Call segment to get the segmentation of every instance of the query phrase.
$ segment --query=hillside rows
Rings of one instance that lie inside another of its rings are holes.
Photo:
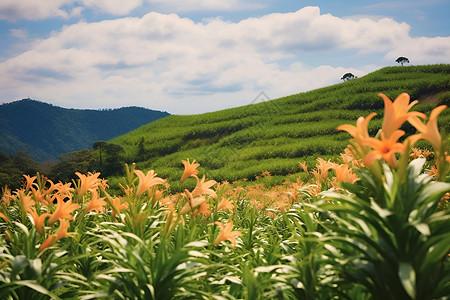
[[[411,98],[421,102],[412,109],[424,111],[427,115],[437,105],[450,103],[450,65],[438,65],[395,67],[387,67],[359,78],[331,86],[270,101],[266,101],[241,107],[197,115],[179,116],[175,115],[156,121],[115,139],[111,141],[120,144],[127,151],[127,161],[135,161],[140,168],[154,169],[161,177],[174,178],[180,175],[180,161],[187,158],[196,159],[210,178],[233,181],[243,179],[253,180],[258,175],[267,170],[275,177],[280,174],[280,180],[284,180],[286,175],[300,172],[299,161],[306,161],[311,165],[318,156],[325,158],[336,157],[348,144],[348,133],[336,131],[336,127],[345,123],[353,124],[359,116],[366,116],[371,110],[379,113],[370,123],[369,129],[373,135],[381,124],[382,111],[384,104],[378,93],[384,93],[393,100],[402,92],[410,93]],[[446,132],[450,131],[449,110],[445,110],[439,117],[439,124]],[[405,127],[404,131],[411,132],[411,128]]]

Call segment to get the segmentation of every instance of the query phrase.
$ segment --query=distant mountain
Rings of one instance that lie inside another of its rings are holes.
[[[66,109],[32,99],[25,99],[0,105],[0,151],[13,155],[19,150],[27,151],[35,161],[56,160],[60,154],[86,149],[91,149],[94,142],[100,140],[109,140],[124,134],[143,125],[170,115],[170,113],[138,107],[125,107],[116,109],[96,110]]]

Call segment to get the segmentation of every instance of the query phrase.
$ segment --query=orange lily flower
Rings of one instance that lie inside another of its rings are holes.
[[[391,167],[396,168],[397,166],[397,161],[394,153],[404,153],[405,145],[397,142],[399,138],[405,134],[405,132],[401,130],[396,130],[388,139],[383,131],[381,134],[381,140],[374,138],[367,138],[362,141],[363,145],[369,146],[374,149],[365,156],[364,161],[365,165],[368,166],[376,159],[383,158]]]
[[[236,236],[242,236],[242,233],[238,231],[231,231],[233,226],[233,221],[229,220],[227,224],[225,225],[220,222],[216,221],[214,224],[218,225],[221,229],[222,230],[219,235],[214,242],[214,245],[216,245],[223,241],[228,240],[233,243],[234,248],[236,245]]]
[[[172,195],[161,199],[160,202],[160,207],[166,207],[168,211],[173,211],[175,210],[175,206],[177,201],[177,198],[174,196]]]
[[[329,162],[331,161],[326,161],[319,157],[319,158],[316,159],[318,163],[317,162],[316,167],[317,171],[312,173],[316,174],[315,175],[317,180],[322,179],[322,180],[326,178],[328,174],[328,170],[334,167],[335,163]]]
[[[67,231],[70,225],[68,221],[69,220],[63,219],[60,220],[60,225],[58,229],[55,234],[50,235],[44,242],[41,246],[38,251],[41,252],[45,249],[54,244],[60,239],[67,236],[71,236],[74,234],[73,232],[69,233]]]
[[[227,199],[223,198],[225,199],[220,200],[222,201],[218,204],[218,206],[217,210],[219,211],[223,210],[224,211],[228,209],[230,211],[234,211],[234,207],[232,202]]]
[[[63,184],[60,180],[60,182],[56,183],[53,188],[57,191],[58,194],[65,197],[69,197],[70,194],[73,189],[72,187],[71,189],[71,182]]]
[[[203,214],[204,216],[204,218],[208,218],[210,216],[211,212],[209,209],[209,205],[205,202],[203,202],[192,214],[193,217],[199,215],[199,214]]]
[[[73,217],[70,213],[79,207],[79,205],[75,203],[72,203],[72,200],[68,200],[67,202],[64,202],[64,197],[58,195],[56,196],[57,202],[57,207],[55,211],[50,218],[48,222],[49,225],[51,225],[57,221],[65,218],[73,221]]]
[[[38,251],[41,252],[45,249],[52,245],[57,241],[57,237],[54,235],[50,235],[43,243],[39,249]]]
[[[4,219],[4,221],[9,222],[9,220],[6,216],[5,214],[4,216],[4,214],[0,212],[0,218]]]
[[[72,232],[68,233],[67,231],[70,225],[68,220],[64,219],[61,219],[60,222],[60,226],[56,232],[55,234],[58,240],[59,239],[60,239],[67,236],[71,236],[75,233]]]
[[[426,115],[420,112],[414,112],[416,111],[409,112],[409,109],[417,103],[419,102],[416,100],[410,103],[410,97],[407,93],[403,93],[398,96],[393,102],[384,94],[380,93],[379,96],[382,97],[385,105],[385,114],[383,119],[382,130],[384,132],[386,139],[389,139],[394,132],[401,127],[404,122],[418,117],[426,119]]]
[[[217,198],[217,195],[210,187],[217,183],[215,180],[210,180],[205,182],[206,178],[204,174],[203,177],[201,181],[200,182],[197,176],[197,184],[193,191],[192,192],[193,197],[195,197],[201,194],[205,194],[210,195],[214,198]]]
[[[336,165],[332,167],[335,171],[336,175],[336,180],[341,183],[344,182],[354,183],[355,182],[359,179],[353,172],[351,168],[346,164],[342,164],[340,165]]]
[[[95,190],[99,186],[101,182],[99,178],[97,177],[101,174],[99,173],[92,174],[91,172],[88,172],[88,175],[84,175],[79,172],[75,172],[75,173],[80,179],[80,183],[77,189],[77,193],[79,196],[83,196],[88,190]]]
[[[11,190],[6,186],[2,188],[2,196],[0,200],[0,202],[2,202],[6,204],[6,206],[9,206],[10,204],[10,200],[13,199],[14,199],[14,197],[11,193]]]
[[[51,216],[51,214],[47,213],[43,213],[43,214],[39,216],[35,209],[33,208],[28,211],[32,217],[34,221],[34,224],[38,232],[42,237],[44,234],[44,226],[45,220],[46,218]]]
[[[26,185],[25,190],[27,191],[34,188],[32,187],[34,186],[38,186],[35,182],[34,184],[34,179],[35,181],[37,177],[35,176],[31,177],[27,175],[23,175],[23,177],[24,177],[26,181]]]
[[[201,166],[200,165],[199,163],[195,163],[195,158],[192,163],[189,162],[189,158],[186,160],[188,161],[182,160],[182,162],[185,168],[184,172],[180,180],[182,182],[192,175],[197,175],[198,173],[197,167]]]
[[[356,126],[355,126],[348,124],[344,124],[337,127],[338,130],[342,130],[346,131],[358,142],[363,139],[369,137],[368,131],[368,127],[369,121],[377,114],[375,113],[370,113],[366,118],[362,117],[362,116],[358,118],[356,122]]]
[[[437,178],[439,176],[439,172],[437,166],[435,165],[433,165],[429,171],[426,173],[429,175]]]
[[[193,209],[193,208],[206,202],[206,198],[202,196],[198,197],[195,197],[186,189],[184,194],[187,199],[187,202],[183,207],[180,212],[181,215],[185,214]]]
[[[296,201],[294,200],[298,199],[300,193],[299,193],[298,189],[294,188],[290,188],[292,189],[289,189],[286,193],[292,201]]]
[[[155,172],[152,170],[148,171],[146,175],[140,170],[134,170],[134,173],[138,176],[139,180],[139,184],[136,192],[136,196],[138,197],[147,190],[148,190],[153,186],[157,184],[165,184],[165,180],[156,176]]]
[[[432,110],[429,120],[426,125],[417,118],[411,118],[409,121],[420,133],[412,136],[413,139],[424,139],[430,142],[436,149],[440,149],[442,144],[442,138],[439,131],[437,124],[437,118],[440,113],[448,107],[445,105],[440,105]]]
[[[54,191],[56,188],[56,184],[54,184],[52,180],[51,181],[50,179],[46,181],[49,182],[50,185],[51,186],[46,189],[46,193],[50,193]]]
[[[306,161],[302,162],[299,162],[299,164],[305,173],[308,173],[308,168],[306,162]]]
[[[121,199],[117,197],[113,199],[112,203],[115,207],[117,210],[119,212],[124,209],[127,209],[129,207],[128,203],[121,203]],[[113,209],[111,214],[113,219],[116,215],[116,210],[114,209]]]
[[[133,188],[127,185],[126,188],[120,183],[118,184],[121,189],[125,192],[125,194],[129,196],[133,190]]]
[[[34,204],[35,206],[35,201],[31,198],[29,191],[26,195],[24,192],[24,190],[20,190],[16,192],[15,192],[19,200],[24,211],[30,211],[31,208]]]
[[[95,191],[92,195],[91,202],[90,200],[85,209],[85,211],[86,213],[91,211],[95,211],[98,213],[103,212],[106,205],[106,203],[103,199],[105,198],[99,198],[97,193]]]

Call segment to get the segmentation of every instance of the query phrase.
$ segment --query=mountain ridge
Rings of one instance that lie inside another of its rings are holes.
[[[34,160],[41,162],[47,160],[56,160],[59,155],[92,147],[93,143],[98,140],[109,140],[126,133],[141,126],[170,115],[170,113],[133,106],[101,110],[64,108],[40,101],[28,98],[1,104],[0,108],[0,151],[11,155],[20,150],[28,152]]]

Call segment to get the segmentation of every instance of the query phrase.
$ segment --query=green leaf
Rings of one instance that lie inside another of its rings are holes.
[[[392,212],[389,210],[381,208],[373,199],[370,200],[371,206],[371,207],[380,217],[384,219],[389,216],[392,215]]]
[[[203,240],[204,241],[197,241],[191,242],[185,245],[186,248],[191,247],[204,247],[209,244],[208,243],[208,242]]]
[[[17,275],[18,274],[29,265],[29,261],[27,259],[24,255],[19,255],[15,257],[12,263],[12,268],[10,276],[11,280],[15,280]]]
[[[284,267],[281,265],[273,265],[269,266],[261,266],[254,268],[254,271],[260,273],[268,273],[273,271],[281,267]]]
[[[425,223],[421,223],[417,224],[414,224],[414,226],[422,235],[429,236],[431,234],[429,226]]]
[[[424,158],[416,158],[418,159],[414,159],[409,165],[410,176],[416,177],[420,175],[422,169],[426,161],[426,159]]]
[[[408,263],[401,262],[399,265],[399,270],[398,274],[401,282],[405,290],[408,294],[408,295],[414,299],[415,299],[416,293],[416,274],[414,269],[412,265]]]
[[[36,277],[40,277],[42,273],[42,263],[41,259],[34,259],[29,261],[31,269],[34,271]]]
[[[440,182],[433,182],[429,184],[422,190],[422,191],[415,204],[419,204],[425,201],[425,202],[429,203],[431,202],[438,201],[445,193],[450,191],[450,183]]]
[[[60,299],[60,298],[48,291],[46,288],[39,284],[34,281],[27,280],[24,280],[20,281],[14,282],[16,283],[14,284],[26,286],[44,295],[46,295],[48,296],[52,299]]]

